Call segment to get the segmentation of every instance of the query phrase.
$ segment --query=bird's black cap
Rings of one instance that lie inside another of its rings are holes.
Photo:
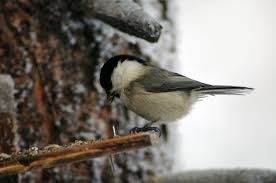
[[[130,55],[117,55],[112,57],[111,57],[103,66],[100,73],[100,82],[101,86],[105,89],[106,93],[109,94],[111,89],[112,89],[111,75],[112,75],[114,68],[116,68],[117,65],[119,61],[122,62],[126,61],[124,60],[134,61],[138,62],[144,65],[146,64],[146,61],[138,57]]]

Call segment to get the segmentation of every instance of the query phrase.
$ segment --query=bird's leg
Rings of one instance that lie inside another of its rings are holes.
[[[150,126],[155,122],[151,122],[147,123],[145,126],[141,127],[143,128],[135,127],[130,130],[130,133],[137,133],[142,132],[153,131],[158,133],[160,137],[161,135],[161,131],[158,127],[154,127]]]
[[[115,168],[113,158],[114,158],[113,155],[110,155],[109,157],[111,165],[112,172],[115,172]],[[112,122],[112,126],[113,138],[116,136],[117,136],[117,135],[114,122]]]

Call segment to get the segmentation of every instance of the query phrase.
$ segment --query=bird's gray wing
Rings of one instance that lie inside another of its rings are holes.
[[[240,95],[245,94],[253,90],[253,88],[244,87],[240,86],[216,85],[211,85],[200,82],[181,75],[176,73],[171,72],[163,69],[157,68],[152,68],[152,70],[142,77],[138,83],[147,91],[150,92],[158,93],[162,92],[185,91],[197,91],[201,93],[201,94],[218,95]]]
[[[156,92],[156,93],[160,92],[164,92],[181,91],[188,91],[201,88],[202,87],[206,86],[206,85],[199,82],[189,81],[178,81],[174,82],[165,82],[161,84],[154,84],[150,86],[145,86],[146,91],[151,92]]]
[[[163,69],[157,68],[152,68],[151,72],[150,72],[140,79],[139,83],[144,87],[146,91],[151,92],[156,92],[154,93],[163,92],[184,91],[188,91],[196,89],[199,89],[203,87],[210,86],[210,85],[203,83],[197,81],[181,75],[176,73],[171,72]]]

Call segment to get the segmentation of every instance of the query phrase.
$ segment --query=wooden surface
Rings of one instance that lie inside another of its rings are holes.
[[[140,133],[136,134],[122,136],[117,136],[111,139],[104,140],[90,141],[77,141],[71,144],[62,146],[56,145],[51,145],[47,146],[42,149],[39,149],[35,147],[19,152],[14,153],[8,158],[0,160],[0,176],[2,176],[24,172],[37,168],[46,168],[55,166],[67,163],[70,163],[108,155],[151,146],[158,137],[158,135],[153,133]]]

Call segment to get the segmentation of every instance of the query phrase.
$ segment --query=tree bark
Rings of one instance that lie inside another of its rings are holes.
[[[0,160],[5,157],[9,157],[9,154],[15,152],[16,148],[15,138],[16,134],[16,126],[14,114],[14,83],[12,79],[9,75],[6,75],[0,74]],[[11,176],[1,177],[0,180],[1,183],[10,182],[10,181],[17,182],[18,177],[16,176],[18,175],[15,175]]]
[[[17,144],[20,149],[27,149],[32,146],[43,147],[49,144],[67,144],[76,140],[102,139],[109,137],[112,121],[116,126],[118,134],[125,134],[136,125],[141,124],[135,115],[131,113],[119,102],[115,102],[111,105],[105,103],[105,94],[99,84],[98,78],[102,64],[113,55],[122,54],[132,54],[139,57],[150,58],[143,54],[138,43],[129,42],[126,38],[120,37],[114,29],[104,25],[95,20],[95,12],[89,11],[92,0],[66,0],[49,1],[41,0],[20,0],[16,1],[0,0],[0,73],[10,74],[15,84],[15,115],[17,123]],[[108,157],[41,170],[34,170],[28,173],[22,173],[19,180],[23,183],[32,182],[75,182],[79,180],[83,182],[117,182],[143,182],[149,174],[154,174],[161,170],[167,171],[170,163],[163,149],[153,148],[148,148],[117,155],[114,160],[118,173],[112,174]]]

